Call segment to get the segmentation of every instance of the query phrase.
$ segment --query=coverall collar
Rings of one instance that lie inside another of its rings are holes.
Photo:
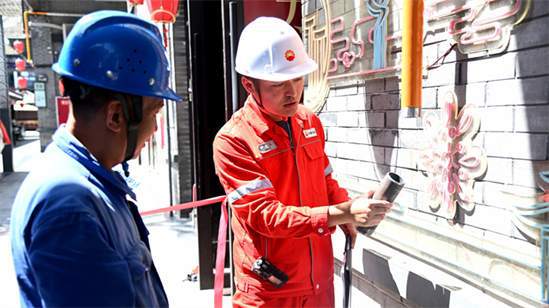
[[[106,181],[113,187],[119,190],[123,195],[128,194],[131,198],[136,199],[136,195],[128,185],[127,183],[119,173],[115,171],[106,169],[99,162],[76,137],[70,134],[63,123],[56,131],[52,138],[54,143],[64,152],[82,165],[94,175],[104,181]]]
[[[248,118],[251,122],[254,129],[259,135],[261,135],[275,127],[281,128],[277,123],[266,114],[255,100],[252,95],[249,95],[245,103],[245,107],[247,106],[249,110],[246,114]],[[306,116],[301,109],[303,107],[299,105],[297,113],[290,119],[294,119],[297,124],[301,127],[303,127]]]

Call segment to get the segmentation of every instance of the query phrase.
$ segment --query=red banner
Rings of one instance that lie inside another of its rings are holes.
[[[301,34],[302,19],[301,16],[301,1],[295,0],[264,0],[260,1],[254,0],[246,0],[243,2],[244,10],[244,23],[246,25],[255,19],[262,16],[268,16],[277,17],[286,21],[292,25]]]

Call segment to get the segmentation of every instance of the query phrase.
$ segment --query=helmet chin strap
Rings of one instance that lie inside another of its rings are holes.
[[[253,94],[252,95],[257,104],[260,108],[264,110],[263,104],[262,103],[260,94],[258,89],[256,90],[257,96]]]
[[[269,114],[266,109],[265,109],[261,100],[261,93],[259,87],[259,83],[253,80],[250,80],[252,83],[255,91],[253,92],[249,92],[252,96],[256,102],[258,106],[265,114]]]
[[[142,110],[143,112],[143,99],[141,96],[129,95],[117,95],[117,97],[121,103],[124,115],[126,119],[127,125],[127,136],[126,151],[123,166],[125,175],[129,177],[129,172],[127,166],[127,161],[133,158],[137,145],[138,129],[143,117]]]
[[[261,100],[261,96],[259,88],[255,82],[254,84],[255,94],[256,92],[257,96],[252,92],[249,92],[252,96],[256,102],[258,106],[265,114],[270,115],[270,114],[265,108]]]

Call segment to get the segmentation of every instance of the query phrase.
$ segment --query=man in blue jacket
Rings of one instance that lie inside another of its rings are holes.
[[[14,202],[11,219],[11,240],[16,273],[23,306],[34,307],[81,306],[148,307],[168,306],[168,302],[158,274],[151,259],[146,228],[138,213],[136,205],[130,200],[136,197],[121,176],[111,168],[122,163],[127,167],[126,161],[135,157],[156,129],[156,115],[163,106],[163,99],[179,101],[179,97],[168,86],[169,68],[159,31],[155,25],[127,13],[110,11],[100,11],[85,16],[76,23],[65,42],[58,61],[52,68],[61,76],[66,95],[70,96],[72,103],[68,123],[57,130],[42,157],[39,165],[25,179]]]

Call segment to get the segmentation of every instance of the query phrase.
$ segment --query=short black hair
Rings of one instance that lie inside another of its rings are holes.
[[[61,79],[64,89],[63,95],[70,97],[74,114],[77,119],[88,120],[100,110],[109,102],[117,99],[121,93],[114,91],[89,85],[63,76]]]

